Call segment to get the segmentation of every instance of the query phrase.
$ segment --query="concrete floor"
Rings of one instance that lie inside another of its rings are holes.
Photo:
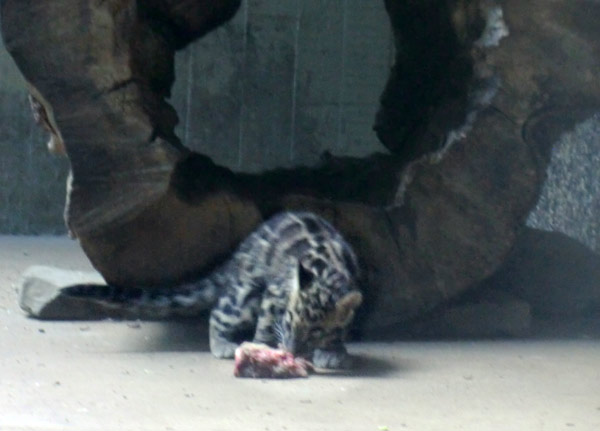
[[[76,243],[63,238],[0,237],[0,430],[333,430],[420,430],[478,430],[526,431],[533,430],[600,430],[600,340],[555,340],[488,342],[422,342],[360,343],[351,345],[349,350],[358,355],[358,368],[348,375],[320,375],[298,380],[274,381],[234,379],[232,362],[215,360],[207,351],[206,332],[202,325],[187,323],[113,322],[46,322],[27,319],[16,305],[20,271],[33,264],[53,265],[68,269],[92,269]]]

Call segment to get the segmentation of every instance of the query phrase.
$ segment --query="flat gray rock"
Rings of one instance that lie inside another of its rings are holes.
[[[32,317],[43,319],[95,319],[106,316],[106,312],[101,306],[76,298],[61,295],[60,290],[73,285],[106,284],[102,276],[96,272],[89,272],[66,270],[54,267],[44,266],[31,266],[24,271],[22,275],[19,303],[21,309]]]

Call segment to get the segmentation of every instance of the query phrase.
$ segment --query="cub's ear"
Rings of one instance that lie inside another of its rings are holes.
[[[336,304],[336,314],[338,323],[345,327],[350,322],[354,316],[355,309],[359,307],[362,303],[363,297],[361,293],[357,291],[352,291],[341,298]]]
[[[305,264],[299,260],[298,265],[298,285],[300,290],[304,290],[310,285],[313,280],[315,276],[310,270],[306,268]]]

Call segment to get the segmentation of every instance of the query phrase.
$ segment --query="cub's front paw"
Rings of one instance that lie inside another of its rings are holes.
[[[237,344],[232,342],[226,341],[215,341],[211,340],[210,344],[210,348],[211,352],[216,358],[223,359],[230,359],[234,358],[235,352],[238,346]]]
[[[352,357],[344,350],[324,350],[318,349],[314,351],[312,359],[313,365],[318,368],[331,369],[349,369],[352,365]]]

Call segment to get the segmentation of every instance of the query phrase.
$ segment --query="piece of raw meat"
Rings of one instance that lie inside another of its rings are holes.
[[[235,363],[234,374],[236,377],[257,378],[285,378],[308,377],[308,373],[314,370],[312,364],[308,361],[302,358],[295,358],[293,354],[279,349],[275,349],[263,344],[244,342],[235,350]]]

